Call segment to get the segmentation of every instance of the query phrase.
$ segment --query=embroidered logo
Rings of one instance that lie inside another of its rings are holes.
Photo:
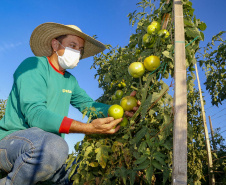
[[[72,91],[70,90],[62,89],[62,92],[65,93],[72,93]]]

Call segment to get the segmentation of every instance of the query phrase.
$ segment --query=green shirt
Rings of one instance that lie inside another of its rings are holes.
[[[64,137],[64,134],[60,134],[59,131],[60,126],[64,117],[68,115],[69,107],[70,103],[74,107],[81,111],[88,107],[95,107],[98,113],[100,110],[106,117],[109,105],[96,102],[88,96],[84,90],[80,88],[76,79],[73,75],[66,71],[64,74],[61,74],[52,67],[46,57],[31,57],[24,60],[17,69],[14,74],[14,81],[12,89],[8,98],[4,117],[0,121],[0,140],[6,136],[16,131],[26,129],[32,127],[38,127],[46,131],[51,132]],[[101,118],[101,115],[97,116]],[[89,115],[88,111],[87,115]]]

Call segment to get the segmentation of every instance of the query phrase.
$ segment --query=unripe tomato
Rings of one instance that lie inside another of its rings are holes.
[[[124,111],[131,111],[133,108],[134,107],[138,106],[137,105],[137,101],[135,97],[131,96],[127,96],[125,97],[124,97],[121,99],[120,104]]]
[[[160,61],[159,57],[152,55],[150,56],[146,58],[145,57],[144,64],[145,68],[149,71],[153,71],[159,67],[160,65]]]
[[[113,82],[111,82],[110,86],[112,89],[113,85]]]
[[[139,53],[141,52],[138,48],[135,53],[137,54],[141,54]]]
[[[142,42],[144,45],[148,43],[149,41],[150,35],[148,34],[144,34],[142,38]]]
[[[157,21],[152,21],[151,25],[153,25],[157,27],[159,30],[160,28],[160,23]]]
[[[115,95],[112,95],[111,99],[114,100],[116,100],[117,99]]]
[[[115,95],[117,99],[121,99],[123,95],[123,91],[121,90],[117,90],[115,93]]]
[[[155,33],[153,32],[158,32],[160,29],[160,23],[156,21],[153,21],[147,28],[147,33],[150,34]]]
[[[158,31],[158,35],[161,36],[165,35],[164,38],[170,37],[169,36],[169,32],[165,29],[161,29],[163,30]]]
[[[125,127],[128,123],[128,119],[125,117],[122,118],[124,119],[120,122],[120,126]]]
[[[122,83],[118,84],[118,88],[119,87],[123,86],[120,84]]]
[[[122,107],[119,105],[115,104],[113,105],[108,109],[108,113],[109,117],[113,117],[114,119],[118,119],[123,117],[124,111]]]
[[[143,34],[142,40],[142,44],[147,47],[148,46],[153,45],[155,40],[150,34],[145,34],[144,36]]]
[[[131,76],[135,78],[139,78],[140,77],[144,74],[145,70],[143,63],[139,62],[135,62],[131,63],[128,69],[128,71]]]
[[[121,82],[122,87],[126,87],[126,86],[125,82]]]

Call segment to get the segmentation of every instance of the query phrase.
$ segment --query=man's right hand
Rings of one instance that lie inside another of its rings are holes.
[[[117,119],[115,121],[113,117],[108,117],[106,118],[99,118],[92,121],[91,123],[87,124],[74,120],[71,125],[69,132],[70,133],[77,133],[94,134],[113,134],[117,132],[119,130],[120,126],[121,125],[117,125],[123,120],[123,118]]]
[[[121,125],[117,125],[123,120],[123,118],[117,119],[115,121],[113,117],[108,117],[106,118],[100,118],[93,120],[90,124],[91,128],[92,126],[92,131],[93,133],[104,134],[113,134],[117,132],[119,130],[120,126]]]

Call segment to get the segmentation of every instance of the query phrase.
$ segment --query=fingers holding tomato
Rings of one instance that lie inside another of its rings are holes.
[[[135,98],[136,92],[137,91],[133,91],[130,95],[130,96],[123,97],[121,100],[120,104],[124,111],[125,111],[125,115],[129,117],[132,117],[134,114],[138,109],[141,103],[140,101]]]

